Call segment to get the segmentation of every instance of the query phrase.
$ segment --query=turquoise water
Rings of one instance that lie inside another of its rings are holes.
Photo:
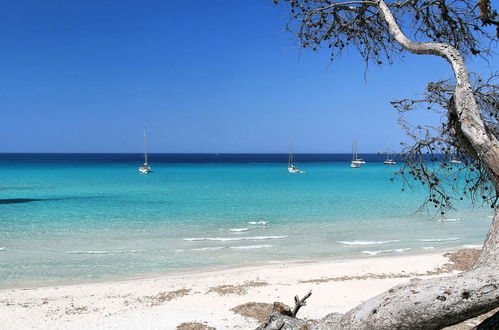
[[[152,163],[154,174],[139,175],[140,156],[118,156],[108,159],[104,156],[5,156],[1,162],[0,203],[0,283],[5,284],[124,276],[212,266],[285,259],[314,259],[328,257],[368,256],[379,254],[394,255],[400,253],[481,244],[490,224],[492,211],[485,208],[472,208],[464,202],[443,219],[430,213],[415,213],[424,197],[424,191],[410,190],[401,193],[401,179],[390,181],[396,168],[384,165],[375,157],[360,169],[350,169],[347,156],[339,156],[330,161],[315,162],[313,157],[302,156],[303,162],[298,165],[308,173],[301,175],[287,173],[286,154],[267,162],[256,156],[242,156],[235,161],[212,162],[200,160],[180,161],[176,157]],[[13,199],[35,199],[27,202],[12,203]]]

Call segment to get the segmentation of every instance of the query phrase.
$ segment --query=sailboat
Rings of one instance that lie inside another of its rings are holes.
[[[290,151],[288,158],[288,172],[293,173],[298,173],[302,174],[306,172],[297,168],[294,163],[293,156],[293,151],[294,147],[293,144],[291,144]]]
[[[388,153],[387,155],[387,159],[384,162],[385,165],[396,165],[396,161],[395,161],[392,159],[388,157]]]
[[[358,158],[358,141],[356,140],[353,141],[352,150],[352,160],[350,166],[353,168],[360,168],[361,164],[365,164],[365,161],[361,160],[363,159]]]
[[[148,163],[147,147],[147,143],[146,130],[144,126],[144,164],[138,168],[139,172],[143,174],[147,174],[152,172],[151,168]]]
[[[387,158],[386,159],[383,163],[386,165],[396,165],[396,161],[391,158],[390,159],[391,153],[387,152],[386,155]]]
[[[450,160],[450,163],[453,164],[460,164],[463,162],[455,158],[454,158]]]

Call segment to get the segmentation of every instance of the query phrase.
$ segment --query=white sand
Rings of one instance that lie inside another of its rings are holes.
[[[384,291],[397,284],[406,282],[420,274],[433,270],[449,262],[441,253],[429,253],[420,255],[404,255],[385,257],[369,257],[356,259],[309,262],[283,262],[244,267],[193,272],[159,276],[151,278],[33,288],[29,289],[0,289],[0,329],[25,329],[29,328],[62,329],[175,329],[180,323],[194,321],[205,323],[218,329],[253,329],[260,323],[254,319],[241,316],[229,310],[235,306],[249,302],[271,302],[280,301],[292,306],[294,294],[303,295],[312,289],[312,295],[299,313],[299,317],[318,319],[333,311],[344,312],[365,300]],[[222,285],[241,285],[250,281],[267,282],[265,286],[246,286],[247,293],[221,295],[215,292],[208,292],[211,288]],[[361,276],[364,278],[303,283],[300,281],[344,277]],[[377,278],[368,274],[389,275]]]

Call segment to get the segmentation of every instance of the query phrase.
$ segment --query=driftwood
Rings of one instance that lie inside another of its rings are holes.
[[[295,301],[295,305],[292,311],[291,312],[291,317],[296,317],[296,315],[301,307],[306,305],[305,301],[309,298],[312,293],[311,289],[308,294],[307,294],[301,299],[300,300],[297,294],[294,299]]]
[[[473,47],[479,41],[471,34],[458,32],[477,31],[481,28],[468,22],[468,17],[459,18],[467,12],[456,7],[454,18],[449,14],[452,8],[447,1],[426,2],[416,1],[360,0],[339,1],[331,0],[285,0],[292,5],[292,16],[298,24],[297,33],[302,46],[314,48],[325,40],[333,46],[341,49],[351,43],[355,45],[366,62],[371,59],[380,59],[382,53],[391,61],[391,55],[402,48],[416,55],[431,55],[443,58],[451,65],[456,85],[453,94],[453,108],[449,116],[454,116],[459,133],[461,144],[467,146],[469,156],[483,166],[490,181],[491,187],[499,197],[499,136],[493,135],[481,116],[479,105],[474,95],[467,68],[461,53],[467,45],[472,53],[477,51]],[[298,323],[298,319],[273,312],[269,323],[258,329],[363,329],[367,330],[402,329],[440,329],[483,314],[499,307],[499,206],[493,203],[495,213],[479,259],[471,270],[453,276],[433,278],[399,285],[368,300],[341,316],[331,314],[327,326],[310,322]],[[415,30],[406,36],[392,13],[405,17],[401,7],[411,4],[415,7],[406,9],[405,14],[415,11],[418,19],[426,12],[430,14],[424,23],[416,22],[415,26],[422,26],[423,31]],[[409,39],[425,31],[431,42],[419,42]],[[442,14],[437,16],[439,22],[445,21],[450,24],[442,27],[433,24],[436,20],[432,13]],[[434,5],[442,9],[436,13],[421,7]],[[457,3],[470,4],[465,1]],[[440,38],[443,34],[449,37]],[[466,27],[461,29],[456,26]]]
[[[486,319],[473,329],[474,330],[495,330],[499,329],[499,312],[496,312],[495,314],[490,317]]]

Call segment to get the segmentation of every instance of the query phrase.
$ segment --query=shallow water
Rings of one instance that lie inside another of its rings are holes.
[[[150,155],[154,174],[142,175],[136,171],[141,161],[141,155],[86,155],[2,154],[0,158],[0,280],[4,284],[90,278],[102,278],[259,261],[404,253],[481,244],[492,219],[490,209],[472,208],[465,201],[443,219],[428,213],[415,213],[424,197],[424,191],[406,189],[401,193],[402,181],[392,174],[399,168],[382,164],[383,158],[376,155],[364,155],[369,162],[360,169],[349,168],[349,155],[296,155],[299,167],[308,173],[300,175],[287,173],[287,155]]]

